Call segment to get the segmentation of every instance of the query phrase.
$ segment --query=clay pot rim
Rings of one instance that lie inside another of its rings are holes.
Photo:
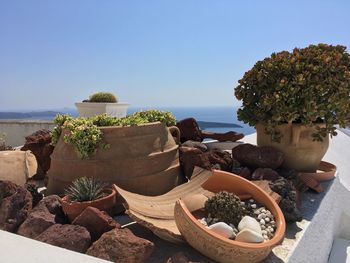
[[[337,171],[337,166],[331,163],[325,161],[321,161],[317,169],[317,170],[321,172],[317,172],[317,171],[313,173],[309,172],[299,172],[299,175],[302,175],[309,176],[314,179],[318,181],[325,181],[330,180],[334,178]]]
[[[72,206],[85,204],[89,204],[97,202],[100,202],[108,199],[113,198],[113,196],[117,195],[117,191],[113,188],[107,188],[102,191],[105,191],[109,193],[109,194],[101,198],[99,198],[95,200],[89,201],[85,201],[81,202],[77,201],[71,202],[68,195],[65,195],[62,199],[62,201],[66,203],[67,205]]]
[[[104,130],[117,129],[128,128],[143,127],[156,126],[163,125],[167,127],[165,124],[159,121],[155,122],[154,122],[139,124],[134,125],[120,126],[98,126],[99,129]]]
[[[180,206],[185,213],[191,220],[193,222],[200,228],[205,232],[209,234],[214,238],[219,240],[219,241],[228,243],[234,246],[245,249],[262,249],[267,248],[271,249],[281,243],[284,238],[284,234],[286,229],[286,223],[282,212],[278,204],[266,193],[260,188],[248,180],[237,175],[232,173],[226,172],[219,170],[213,170],[213,173],[217,173],[217,172],[231,175],[236,177],[241,180],[247,184],[249,184],[258,191],[262,193],[272,204],[276,210],[278,214],[274,214],[272,210],[271,213],[273,213],[277,227],[273,238],[267,241],[260,243],[251,243],[232,240],[221,236],[215,232],[211,231],[198,221],[188,209],[184,202],[180,199],[176,201]],[[254,196],[251,197],[254,199]]]

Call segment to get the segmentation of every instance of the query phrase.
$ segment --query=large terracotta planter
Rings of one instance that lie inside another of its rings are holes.
[[[257,136],[257,146],[271,146],[281,151],[285,154],[285,160],[282,165],[283,167],[293,169],[304,172],[315,172],[327,150],[329,145],[329,136],[327,135],[322,142],[317,141],[313,141],[312,135],[316,130],[316,126],[311,127],[299,124],[284,124],[276,127],[283,136],[281,139],[280,143],[272,141],[270,135],[265,133],[265,125],[261,124],[256,124]]]
[[[61,135],[51,157],[51,167],[48,173],[49,180],[47,190],[49,194],[62,194],[67,187],[76,179],[84,176],[89,177],[93,177],[102,181],[117,185],[128,191],[145,195],[159,195],[167,192],[182,182],[182,177],[178,155],[178,147],[168,128],[160,122],[137,126],[121,127],[100,127],[103,134],[103,140],[110,145],[109,149],[98,149],[95,155],[87,159],[80,159],[77,155],[72,145],[65,143]]]
[[[105,197],[93,201],[77,202],[72,202],[69,200],[69,196],[64,196],[62,199],[62,208],[63,210],[67,215],[71,223],[78,215],[79,215],[89,206],[97,208],[102,211],[104,211],[110,214],[112,213],[112,210],[116,202],[116,196],[117,192],[113,189],[108,189],[110,190],[106,190],[107,194]]]
[[[202,185],[203,188],[214,193],[221,191],[228,191],[240,196],[250,196],[258,202],[268,208],[274,216],[277,227],[274,237],[270,240],[260,243],[246,243],[228,239],[221,236],[211,231],[200,223],[195,216],[191,213],[182,199],[178,200],[175,205],[175,209],[174,213],[177,227],[187,242],[194,248],[210,258],[219,262],[232,263],[258,262],[266,258],[274,247],[282,242],[284,235],[286,226],[284,217],[281,210],[276,202],[266,193],[260,188],[249,181],[239,176],[227,172],[219,171],[214,171],[212,176]]]

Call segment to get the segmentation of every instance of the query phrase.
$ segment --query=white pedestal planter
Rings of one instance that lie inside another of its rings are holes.
[[[98,115],[104,114],[105,113],[110,116],[115,117],[121,118],[126,116],[128,107],[131,104],[125,103],[106,103],[86,102],[82,102],[80,103],[75,103],[76,106],[81,117],[92,117]]]

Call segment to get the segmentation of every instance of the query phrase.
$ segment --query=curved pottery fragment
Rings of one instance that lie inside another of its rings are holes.
[[[260,243],[248,243],[227,239],[209,230],[197,220],[187,208],[184,202],[180,199],[176,202],[174,214],[177,227],[184,238],[194,248],[210,258],[219,262],[228,263],[234,263],[257,262],[261,261],[266,258],[274,247],[282,242],[284,235],[286,226],[284,217],[281,210],[277,204],[270,196],[257,186],[245,179],[236,175],[226,172],[214,170],[213,174],[207,181],[202,184],[203,189],[216,193],[220,191],[228,191],[240,196],[249,195],[258,202],[268,208],[275,217],[277,228],[274,237],[270,240]]]

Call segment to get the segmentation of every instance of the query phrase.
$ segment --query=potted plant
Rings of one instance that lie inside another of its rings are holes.
[[[129,103],[120,103],[115,95],[111,93],[107,92],[98,92],[91,95],[88,100],[84,100],[83,102],[79,103],[75,103],[76,106],[81,117],[94,117],[92,116],[100,115],[105,113],[110,116],[121,118],[126,116]]]
[[[116,189],[106,187],[106,184],[99,181],[91,177],[80,177],[72,182],[71,186],[65,190],[65,195],[62,199],[62,207],[71,222],[86,208],[89,206],[94,207],[107,212],[111,214],[114,205],[116,201]]]
[[[278,53],[274,53],[269,57],[257,62],[250,70],[246,72],[235,89],[235,95],[238,100],[242,100],[242,106],[238,111],[238,119],[257,128],[257,145],[262,146],[272,146],[284,152],[285,156],[284,166],[302,171],[315,171],[328,148],[329,134],[333,136],[337,134],[335,125],[345,128],[349,124],[350,116],[350,55],[346,51],[346,47],[338,45],[334,46],[325,44],[309,45],[305,48],[296,48],[291,52],[283,51]]]
[[[140,194],[151,195],[157,195],[165,193],[182,182],[182,178],[178,155],[178,146],[175,142],[179,140],[179,130],[175,127],[176,119],[170,112],[164,112],[157,110],[150,110],[137,112],[125,118],[117,118],[104,115],[100,115],[90,118],[76,118],[66,115],[57,115],[55,121],[57,125],[53,131],[52,142],[55,146],[54,152],[51,156],[51,165],[48,174],[48,179],[47,193],[52,194],[62,194],[64,189],[69,186],[74,179],[82,176],[95,177],[112,184],[116,184],[124,189]],[[172,132],[177,134],[177,138],[173,139]]]

